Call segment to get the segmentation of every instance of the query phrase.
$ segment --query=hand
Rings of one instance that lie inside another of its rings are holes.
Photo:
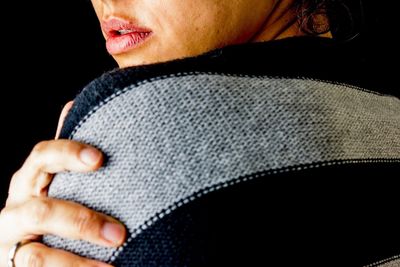
[[[87,145],[68,140],[53,140],[41,142],[36,145],[22,167],[13,176],[10,184],[7,202],[0,214],[0,267],[7,267],[8,252],[13,245],[20,241],[28,240],[33,241],[19,247],[14,260],[16,267],[26,267],[35,266],[39,267],[100,266],[105,267],[110,265],[81,257],[62,250],[50,248],[39,242],[42,235],[50,234],[73,239],[85,240],[100,245],[116,247],[122,244],[126,237],[126,231],[124,226],[116,220],[108,216],[96,212],[76,203],[47,197],[48,187],[55,173],[64,171],[88,172],[97,170],[102,164],[103,156],[101,152]],[[64,119],[72,103],[68,103],[62,112],[57,133],[57,138]]]

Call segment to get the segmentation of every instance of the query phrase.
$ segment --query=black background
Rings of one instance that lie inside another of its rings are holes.
[[[0,203],[5,199],[10,177],[21,165],[35,143],[54,137],[59,114],[64,104],[73,98],[88,82],[107,70],[116,67],[111,57],[107,55],[96,17],[91,8],[90,1],[84,0],[54,1],[44,0],[40,1],[6,1],[2,3],[1,30],[2,70],[0,75],[2,83],[0,112],[2,129],[2,160],[0,166]],[[383,2],[365,0],[366,22],[362,36],[348,45],[348,49],[354,52],[354,57],[347,59],[356,66],[350,75],[361,84],[378,88],[383,92],[400,95],[397,84],[398,68],[398,48],[397,43],[398,33],[397,10],[392,6],[384,6]]]

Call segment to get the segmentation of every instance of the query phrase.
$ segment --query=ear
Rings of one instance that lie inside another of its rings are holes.
[[[58,139],[61,132],[62,127],[66,117],[73,104],[73,101],[69,101],[64,107],[61,112],[58,123],[55,139]]]

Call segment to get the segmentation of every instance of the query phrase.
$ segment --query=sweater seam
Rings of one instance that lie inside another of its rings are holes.
[[[400,163],[400,158],[372,158],[368,159],[348,159],[319,162],[291,166],[283,168],[266,170],[247,175],[244,175],[234,179],[206,187],[182,199],[177,201],[154,215],[130,232],[130,236],[124,243],[124,244],[113,252],[108,263],[112,263],[130,242],[140,234],[155,223],[179,208],[205,196],[211,193],[219,190],[255,180],[266,176],[283,174],[293,172],[303,171],[327,167],[333,167],[354,164],[367,164],[372,163],[377,164]],[[376,267],[380,262],[374,264],[365,266],[363,267]],[[398,258],[391,258],[386,261],[390,261]],[[385,261],[380,261],[384,263]],[[400,256],[396,257],[400,258]]]
[[[384,264],[389,263],[393,261],[399,260],[400,259],[400,255],[397,255],[395,256],[381,260],[365,266],[363,267],[377,267]]]

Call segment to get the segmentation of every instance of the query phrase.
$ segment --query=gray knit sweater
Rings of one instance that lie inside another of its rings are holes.
[[[80,241],[68,240],[53,236],[45,236],[44,243],[119,266],[275,266],[280,263],[314,266],[337,266],[343,262],[350,266],[360,266],[379,261],[385,266],[400,266],[395,255],[400,255],[400,245],[388,241],[399,234],[386,239],[381,232],[392,225],[373,218],[394,207],[394,200],[386,195],[391,194],[393,177],[397,177],[400,163],[400,99],[344,84],[303,77],[280,77],[276,75],[209,69],[203,66],[196,70],[184,71],[189,63],[216,61],[208,55],[194,60],[190,59],[147,68],[118,70],[106,74],[92,82],[77,98],[63,130],[62,136],[96,146],[107,155],[107,162],[100,171],[87,174],[66,173],[58,174],[51,185],[49,194],[54,197],[75,201],[119,219],[128,227],[129,237],[124,245],[117,249],[106,248]],[[362,240],[368,235],[369,246]],[[342,242],[339,248],[332,244]]]

